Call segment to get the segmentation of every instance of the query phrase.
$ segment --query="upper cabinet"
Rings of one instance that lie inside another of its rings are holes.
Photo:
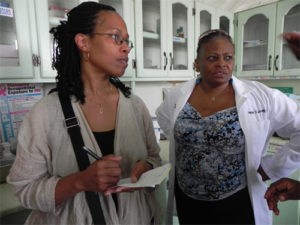
[[[36,22],[38,38],[39,53],[38,54],[39,63],[38,65],[40,68],[40,79],[54,79],[56,75],[56,71],[52,67],[52,56],[54,48],[53,47],[53,39],[51,34],[49,33],[50,29],[60,24],[60,21],[66,21],[68,11],[80,3],[80,0],[66,0],[62,1],[58,0],[34,0],[35,5],[36,9],[36,18],[37,18]]]
[[[234,26],[233,22],[234,14],[230,12],[223,10],[214,8],[214,7],[204,4],[200,1],[199,0],[195,0],[195,50],[194,48],[196,58],[197,53],[196,53],[198,42],[199,37],[202,33],[211,29],[221,29],[229,33],[233,40],[234,38]]]
[[[179,1],[173,0],[135,0],[135,6],[136,16],[135,20],[136,34],[136,54],[137,78],[162,78],[166,79],[171,78],[182,78],[184,79],[193,77],[194,73],[193,65],[194,57],[194,21],[193,12],[194,2],[189,0],[183,0]]]
[[[277,76],[292,75],[290,76],[296,75],[300,76],[300,64],[288,46],[287,42],[283,40],[280,36],[280,34],[288,32],[296,32],[300,33],[300,0],[296,0],[292,1],[284,1],[277,4],[276,37],[276,44],[274,58],[275,56],[274,67],[274,75]]]
[[[126,22],[130,39],[133,41],[134,47],[130,53],[128,66],[122,79],[126,81],[169,80],[187,80],[195,75],[194,66],[195,53],[199,35],[209,29],[221,28],[233,35],[232,20],[233,14],[204,5],[197,0],[92,0],[94,1],[113,6]],[[0,7],[0,76],[1,82],[9,83],[38,82],[55,82],[56,72],[52,67],[52,58],[54,47],[52,35],[49,33],[50,29],[58,25],[67,19],[67,13],[77,5],[89,0],[1,0]]]
[[[19,1],[7,0],[1,0],[0,7],[0,75],[0,79],[9,77],[10,79],[21,78],[34,78],[35,74],[34,71],[33,62],[34,54],[37,50],[34,42],[35,38],[32,34],[32,28],[34,31],[34,24],[30,24],[30,9],[34,7],[32,7],[32,1],[28,0]]]
[[[235,32],[237,40],[236,57],[236,75],[241,77],[262,76],[295,76],[300,74],[300,65],[281,36],[282,32],[300,32],[300,0],[286,0],[245,11],[237,13],[236,18],[236,32]]]
[[[65,1],[57,0],[35,0],[36,9],[37,25],[39,46],[40,50],[41,72],[41,78],[54,78],[56,75],[56,71],[52,69],[53,41],[52,37],[49,32],[50,29],[60,24],[60,21],[67,20],[67,12],[74,7],[84,1],[82,0],[63,0]],[[125,4],[125,1],[126,0],[103,0],[97,1],[93,1],[98,2],[105,4],[110,5],[115,8],[118,13],[123,17],[127,25],[129,35],[132,39],[134,36],[134,32],[132,24],[132,20],[131,16],[133,11],[133,3],[131,1],[126,1],[128,3],[132,3],[132,4]],[[129,63],[128,67],[124,75],[126,77],[131,77],[133,73],[133,68],[132,63]],[[129,62],[132,62],[134,55],[133,50],[129,55]]]
[[[234,29],[233,22],[234,14],[231,12],[219,9],[217,9],[211,6],[201,3],[201,1],[197,0],[195,0],[195,33],[196,41],[198,41],[198,37],[204,32],[211,29],[221,29],[229,33],[232,38],[233,38],[234,33]]]
[[[49,32],[51,28],[60,24],[60,21],[66,20],[68,11],[79,4],[88,0],[21,0],[1,0],[0,11],[0,28],[1,32],[0,41],[0,76],[1,82],[55,82],[56,72],[52,67],[53,41],[52,35]],[[134,40],[133,13],[133,1],[123,0],[107,0],[99,1],[93,0],[99,2],[113,6],[126,22],[130,38]],[[134,50],[129,53],[129,65],[123,77],[132,77],[135,72],[133,68]]]

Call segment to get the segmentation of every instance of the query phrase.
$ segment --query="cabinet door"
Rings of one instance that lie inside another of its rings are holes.
[[[32,59],[32,52],[31,31],[30,18],[29,14],[31,5],[29,0],[24,0],[20,1],[14,0],[1,0],[0,11],[0,56],[0,79],[30,78],[34,78],[34,71]]]
[[[234,39],[234,29],[233,22],[234,14],[232,12],[226,11],[219,9],[216,10],[217,25],[218,29],[221,29],[225,31]]]
[[[129,35],[129,39],[133,41],[134,47],[131,51],[128,57],[129,57],[128,66],[122,78],[130,78],[134,76],[135,76],[134,62],[135,56],[135,51],[136,45],[135,47],[134,28],[134,5],[132,0],[99,0],[100,3],[108,5],[114,7],[119,14],[124,20],[127,26],[128,33]]]
[[[168,59],[166,45],[166,14],[165,16],[166,8],[166,0],[135,0],[135,17],[136,25],[135,23],[136,33],[136,55],[137,77],[166,77],[169,62]]]
[[[194,57],[194,24],[193,9],[194,3],[189,0],[169,0],[167,7],[167,32],[167,39],[168,49],[167,54],[169,58],[168,73],[168,77],[194,77],[194,71],[193,67]]]
[[[216,9],[211,6],[203,4],[198,0],[196,0],[195,3],[195,36],[196,42],[201,34],[206,31],[212,29],[217,29],[218,27],[217,19],[216,14]]]
[[[273,56],[275,40],[274,36],[275,32],[275,26],[276,4],[269,4],[271,5],[264,6],[250,10],[245,11],[238,14],[238,24],[237,28],[238,36],[236,53],[237,75],[240,76],[273,76]]]
[[[51,28],[56,26],[60,24],[60,21],[65,21],[67,18],[67,12],[80,3],[80,0],[69,0],[65,1],[55,0],[35,0],[36,12],[38,35],[39,49],[40,55],[41,77],[42,81],[55,81],[55,76],[56,78],[57,72],[52,67],[53,43],[53,37],[49,32]]]
[[[281,34],[287,32],[300,32],[300,1],[290,0],[288,1],[283,1],[278,3],[277,8],[276,36],[275,54],[274,71],[274,75],[279,76],[293,76],[295,75],[300,76],[300,64],[299,62],[291,51],[286,41],[281,38]]]
[[[206,5],[202,3],[198,0],[196,0],[195,3],[195,28],[194,49],[195,59],[197,55],[197,49],[199,37],[201,34],[208,30],[215,29],[217,28],[217,23],[216,10],[212,7],[208,5]]]

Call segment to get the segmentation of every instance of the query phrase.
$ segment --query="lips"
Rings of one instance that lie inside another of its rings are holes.
[[[218,76],[223,76],[228,74],[228,72],[222,71],[217,71],[212,74]]]
[[[119,62],[123,65],[126,66],[128,65],[128,57],[124,57],[126,58],[119,58],[118,61]]]

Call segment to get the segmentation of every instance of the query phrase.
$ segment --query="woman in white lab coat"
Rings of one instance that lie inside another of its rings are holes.
[[[168,93],[164,101],[157,110],[158,123],[170,141],[170,160],[173,164],[169,179],[168,218],[167,224],[172,223],[174,195],[176,200],[178,218],[181,224],[257,224],[262,225],[272,224],[272,216],[268,208],[264,195],[267,187],[264,181],[268,179],[275,180],[290,174],[300,166],[300,106],[279,91],[267,87],[259,82],[249,81],[242,81],[232,76],[232,72],[234,65],[234,48],[231,38],[226,32],[219,30],[212,30],[200,35],[195,63],[196,70],[201,73],[199,77],[177,86]],[[290,142],[274,155],[266,155],[269,138],[275,133],[283,137],[290,138]]]

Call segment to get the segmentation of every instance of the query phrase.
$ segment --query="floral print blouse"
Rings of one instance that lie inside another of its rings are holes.
[[[194,199],[210,201],[223,199],[246,187],[245,158],[245,140],[243,132],[240,126],[238,115],[236,107],[225,109],[203,118],[198,111],[191,105],[187,102],[179,114],[174,127],[174,133],[176,144],[176,176],[179,186],[185,194]]]

